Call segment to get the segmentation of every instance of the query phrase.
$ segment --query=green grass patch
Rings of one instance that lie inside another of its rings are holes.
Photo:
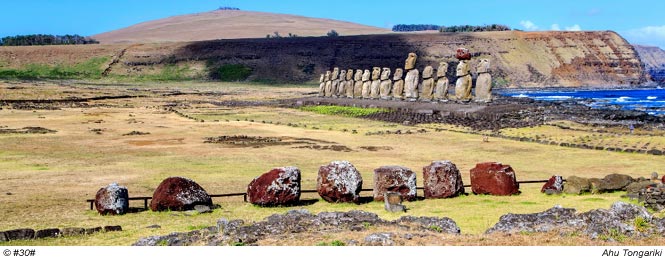
[[[213,68],[210,73],[210,77],[217,80],[224,81],[243,81],[247,79],[252,73],[252,69],[244,65],[240,64],[226,64],[216,68]]]
[[[323,241],[316,244],[318,246],[343,246],[347,245],[343,242],[339,240],[333,240],[335,241],[327,242]]]
[[[326,106],[320,105],[322,106],[307,106],[301,107],[301,110],[322,114],[327,115],[339,115],[353,117],[362,117],[377,113],[386,112],[391,111],[383,108],[362,108],[358,107],[336,106]]]
[[[5,79],[97,79],[101,78],[103,70],[102,65],[108,61],[108,57],[95,57],[84,62],[72,65],[67,65],[59,64],[54,66],[42,64],[29,64],[20,69],[4,68],[0,68],[0,78]]]

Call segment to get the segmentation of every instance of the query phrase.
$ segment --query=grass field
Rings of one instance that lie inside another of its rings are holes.
[[[422,167],[434,160],[452,160],[461,171],[465,184],[469,184],[469,171],[478,162],[497,161],[513,166],[519,180],[546,179],[553,175],[595,177],[616,173],[647,177],[653,172],[665,173],[665,161],[659,156],[579,149],[497,139],[484,143],[480,135],[442,131],[417,132],[424,126],[406,126],[337,115],[329,115],[297,109],[259,106],[217,106],[210,101],[269,100],[298,97],[314,90],[305,86],[274,87],[225,83],[137,83],[130,86],[48,82],[5,82],[0,84],[1,99],[32,99],[36,97],[58,99],[69,96],[123,95],[131,92],[145,97],[86,102],[90,107],[64,107],[58,110],[28,109],[13,109],[7,104],[0,112],[0,128],[17,128],[37,126],[58,131],[51,134],[0,134],[0,230],[19,228],[86,227],[121,225],[124,231],[101,233],[87,236],[7,242],[0,245],[129,245],[142,237],[196,229],[213,225],[221,218],[256,221],[275,213],[283,213],[295,207],[262,208],[243,202],[240,197],[213,200],[222,207],[212,213],[189,215],[179,212],[154,212],[146,211],[118,216],[99,216],[84,200],[92,198],[100,187],[115,182],[128,187],[130,196],[150,196],[162,179],[171,176],[183,176],[195,180],[211,194],[242,192],[253,178],[275,167],[296,166],[302,170],[302,189],[315,189],[318,167],[334,160],[350,160],[365,178],[363,188],[371,188],[373,169],[386,165],[403,165],[418,173],[418,186],[422,186]],[[580,212],[598,208],[609,208],[623,193],[548,196],[540,193],[540,184],[524,184],[520,195],[507,197],[467,195],[456,198],[407,202],[408,215],[450,217],[460,226],[463,236],[448,239],[449,244],[502,244],[496,237],[480,235],[504,214],[539,212],[556,205],[575,208]],[[239,135],[291,138],[307,138],[323,144],[334,144],[347,147],[350,151],[304,148],[286,144],[256,148],[204,143],[204,137]],[[373,212],[386,219],[395,219],[406,214],[387,213],[380,202],[361,204],[332,204],[319,200],[311,205],[299,206],[311,212],[361,210]],[[511,240],[513,245],[556,244],[604,244],[610,242],[555,238],[526,234]],[[663,237],[623,242],[644,245],[662,243]],[[369,132],[407,130],[413,134],[365,135]],[[314,237],[308,245],[327,243],[340,237]],[[566,136],[568,131],[552,126],[547,134]],[[163,109],[165,104],[176,104],[173,108],[189,118]],[[132,131],[149,132],[148,136],[123,135]],[[540,129],[517,129],[512,131],[529,134]],[[183,94],[167,96],[161,94],[179,89]],[[303,194],[304,199],[318,199],[318,194]],[[382,147],[372,152],[361,147]],[[640,137],[626,136],[624,143]],[[132,201],[131,207],[140,207],[142,203]],[[161,225],[160,229],[145,228],[154,224]]]

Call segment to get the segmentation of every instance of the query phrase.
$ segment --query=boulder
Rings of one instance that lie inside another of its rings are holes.
[[[364,238],[364,244],[362,245],[369,246],[392,246],[396,243],[392,240],[397,236],[393,233],[385,232],[387,233],[373,233],[369,235]]]
[[[262,206],[270,206],[291,205],[299,202],[301,191],[301,171],[296,167],[281,167],[279,168],[275,168],[252,180],[248,186],[247,191],[248,198],[251,203]]]
[[[68,228],[63,228],[61,231],[61,235],[64,236],[75,236],[82,235],[86,233],[86,229],[77,227],[66,227]]]
[[[631,176],[623,174],[612,174],[605,176],[602,180],[602,184],[601,186],[604,191],[613,191],[624,190],[626,186],[627,186],[635,181],[634,180]]]
[[[425,198],[448,198],[457,196],[464,193],[464,186],[461,175],[455,164],[450,161],[433,161],[430,165],[423,167],[424,194]]]
[[[35,231],[32,229],[14,229],[16,230],[12,230],[4,231],[7,241],[18,240],[28,240],[33,239],[35,235]]]
[[[564,193],[571,194],[579,194],[590,191],[590,184],[588,179],[586,178],[579,177],[575,176],[571,176],[566,179],[566,183],[564,186]]]
[[[563,177],[561,176],[552,176],[543,186],[541,189],[542,194],[543,193],[552,194],[558,194],[562,192],[563,192],[564,186]]]
[[[357,203],[360,197],[359,194],[362,188],[362,177],[356,168],[349,161],[334,161],[326,165],[320,166],[317,179],[317,191],[324,200],[330,202],[353,202]]]
[[[162,211],[169,210],[178,211],[193,210],[195,205],[203,205],[212,206],[212,199],[204,189],[197,183],[190,179],[182,177],[169,177],[161,182],[154,192],[152,198],[150,205],[150,209],[153,211]]]
[[[95,197],[95,206],[99,214],[104,215],[108,214],[115,215],[121,215],[127,213],[129,206],[129,200],[128,191],[126,187],[120,186],[116,183],[112,183],[108,185],[99,189]]]
[[[408,201],[412,201],[416,199],[416,174],[411,170],[405,167],[399,166],[384,166],[374,170],[374,183],[373,196],[375,201],[384,201],[384,193],[390,191],[402,194],[403,198]]]
[[[406,212],[406,208],[403,204],[402,206],[403,199],[401,193],[395,192],[386,192],[384,195],[384,207],[386,211],[391,212]]]
[[[642,181],[634,182],[625,187],[627,194],[637,194],[641,191],[640,190],[647,188],[649,186],[654,185],[657,183],[648,180],[644,180]]]
[[[104,232],[109,232],[122,231],[122,227],[118,225],[114,225],[116,226],[104,226],[103,228]]]
[[[510,166],[495,162],[478,163],[475,168],[471,169],[470,175],[472,191],[475,194],[504,195],[510,195],[519,194],[519,185],[517,182],[514,170]]]
[[[36,239],[45,238],[51,238],[60,236],[60,230],[56,228],[52,228],[50,229],[45,229],[39,230],[35,233],[35,237]]]
[[[5,232],[0,232],[0,242],[4,242],[9,241],[9,240],[6,235]]]

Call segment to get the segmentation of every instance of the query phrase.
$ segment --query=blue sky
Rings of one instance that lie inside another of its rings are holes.
[[[432,0],[406,1],[375,1],[341,0],[320,1],[290,0],[269,1],[264,0],[107,0],[2,0],[0,36],[41,33],[50,34],[70,34],[91,35],[132,25],[140,22],[177,15],[209,11],[222,6],[236,7],[245,10],[283,13],[349,21],[373,26],[390,28],[395,24],[417,24],[458,25],[465,24],[478,25],[495,23],[504,24],[516,29],[528,30],[610,30],[618,32],[632,43],[654,45],[665,49],[665,1],[649,1],[641,0],[623,1],[571,0],[547,1],[490,1],[478,0],[453,2]]]

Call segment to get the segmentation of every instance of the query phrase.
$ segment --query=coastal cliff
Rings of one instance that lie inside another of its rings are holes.
[[[376,67],[402,68],[408,52],[416,52],[419,56],[416,67],[421,69],[428,65],[436,67],[441,60],[450,64],[447,76],[454,82],[454,71],[458,61],[453,57],[458,46],[468,48],[473,56],[471,63],[473,76],[478,58],[490,58],[495,87],[524,87],[633,86],[647,83],[649,79],[642,61],[633,47],[619,35],[610,31],[582,32],[536,32],[504,31],[497,32],[453,33],[401,33],[332,37],[303,37],[217,40],[192,42],[121,45],[75,46],[60,47],[46,46],[0,48],[0,67],[19,67],[29,60],[39,63],[52,64],[65,63],[72,60],[83,60],[100,56],[108,57],[109,62],[102,65],[106,76],[125,76],[129,77],[164,74],[166,70],[177,71],[187,78],[200,79],[214,78],[225,65],[237,65],[249,71],[247,81],[286,83],[318,82],[319,75],[336,66],[342,69],[369,69]]]

